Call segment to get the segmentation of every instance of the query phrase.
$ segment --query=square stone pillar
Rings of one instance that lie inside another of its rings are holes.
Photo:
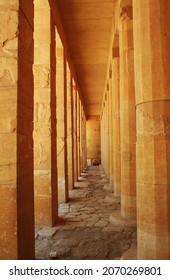
[[[107,103],[107,99],[106,101],[107,97],[105,93],[103,108],[103,124],[102,131],[103,139],[102,144],[103,142],[102,149],[102,164],[105,171],[106,173],[107,167],[108,152],[108,148],[107,133],[107,118],[106,120],[107,114],[106,115],[107,111],[107,107],[106,105]]]
[[[81,172],[80,159],[80,100],[78,92],[77,93],[77,163],[78,171],[78,175],[79,177]]]
[[[137,117],[137,222],[137,233],[138,239],[137,246],[139,259],[170,259],[170,164],[170,63],[170,19],[169,15],[170,5],[170,1],[162,0],[133,0],[134,27],[134,40],[135,62],[135,81]]]
[[[57,218],[57,189],[56,184],[57,180],[56,159],[56,119],[55,115],[56,109],[55,71],[56,73],[55,64],[55,28],[50,9],[48,1],[41,2],[36,0],[34,2],[35,9],[34,32],[34,42],[35,46],[34,57],[34,85],[35,89],[34,94],[34,169],[35,191],[35,221],[37,225],[54,225]]]
[[[110,68],[109,72],[108,89],[108,107],[109,113],[108,111],[109,116],[108,120],[109,130],[109,136],[108,134],[109,140],[109,181],[110,189],[113,191],[113,157],[114,152],[113,147],[113,115],[112,117],[113,109],[113,95],[111,79],[112,79],[112,69]]]
[[[83,107],[82,102],[80,104],[80,158],[81,172],[82,172],[86,164],[87,159],[86,142],[86,118]]]
[[[106,116],[105,123],[106,121],[106,129],[105,131],[106,135],[105,133],[106,139],[106,160],[105,158],[106,165],[106,170],[105,170],[108,180],[110,176],[110,141],[109,136],[110,132],[109,127],[109,105],[110,107],[109,100],[110,102],[109,97],[109,84],[107,83],[106,100],[105,114]]]
[[[119,56],[115,56],[115,53],[113,49],[112,69],[112,77],[113,97],[113,108],[112,112],[113,124],[113,150],[114,150],[113,157],[113,161],[114,187],[114,196],[119,197],[121,193],[121,171],[120,144],[120,96],[119,77]]]
[[[119,36],[120,58],[120,130],[121,152],[121,213],[123,217],[127,218],[136,219],[136,122],[135,101],[134,78],[134,61],[133,38],[133,32],[132,7],[123,7],[120,13],[119,28]]]
[[[104,158],[104,108],[102,108],[101,119],[100,117],[101,127],[101,162],[103,166]]]
[[[30,259],[34,259],[34,203],[33,180],[33,141],[32,137],[33,127],[33,73],[32,69],[33,63],[33,18],[34,14],[33,1],[21,1],[16,0],[12,1],[0,1],[0,28],[1,32],[0,37],[0,260]]]
[[[73,104],[72,100],[71,75],[68,63],[67,64],[67,155],[68,173],[68,187],[71,191],[73,189],[74,185],[74,168],[73,163],[74,165],[73,156]]]
[[[58,179],[58,197],[59,203],[63,203],[68,201],[68,175],[67,148],[67,95],[67,87],[66,72],[67,74],[66,62],[63,47],[60,40],[59,36],[58,35],[57,46],[57,62],[56,83],[57,105],[57,111],[56,109],[57,119],[57,157]]]
[[[86,166],[87,160],[87,152],[86,137],[86,117],[83,107],[82,108],[82,164],[83,164],[82,168],[84,168]]]
[[[77,182],[78,180],[78,164],[77,147],[78,142],[77,139],[77,91],[76,86],[74,82],[74,80],[73,79],[72,87],[72,91],[73,107],[73,143],[74,159],[73,157],[74,163],[74,182]]]
[[[108,96],[108,92],[107,90],[104,97],[103,112],[103,125],[102,132],[103,136],[102,157],[102,161],[103,167],[108,178],[109,176],[110,169],[109,166],[110,162],[109,145],[109,113]]]

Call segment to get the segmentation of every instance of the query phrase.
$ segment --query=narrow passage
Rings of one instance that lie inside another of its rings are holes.
[[[36,227],[35,235],[36,241],[36,259],[49,259],[72,260],[77,259],[81,260],[85,259],[98,260],[103,259],[107,260],[120,259],[124,252],[136,244],[136,230],[131,228],[127,228],[109,223],[109,217],[112,212],[120,209],[120,203],[105,202],[105,197],[109,192],[103,189],[104,185],[107,181],[102,169],[100,166],[91,166],[86,168],[81,177],[74,190],[70,191],[69,195],[70,199],[68,203],[60,204],[59,207],[59,211],[60,223],[55,227]]]

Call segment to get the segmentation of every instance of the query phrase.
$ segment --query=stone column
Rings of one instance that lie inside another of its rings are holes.
[[[82,109],[82,148],[83,164],[83,169],[86,165],[87,159],[87,152],[86,148],[87,150],[86,143],[86,117],[83,107]]]
[[[109,74],[109,80],[108,84],[109,90],[108,95],[109,93],[109,117],[108,121],[109,129],[109,159],[110,157],[109,163],[110,161],[109,168],[109,185],[110,185],[112,192],[113,190],[113,156],[114,152],[113,147],[113,115],[113,95],[111,79],[112,77],[112,69],[110,69]]]
[[[165,0],[154,0],[148,1],[144,0],[133,1],[134,9],[134,39],[135,61],[135,77],[136,97],[137,119],[137,193],[138,247],[138,259],[170,259],[170,171],[170,110],[170,67],[169,63],[170,59],[170,19],[169,14],[170,6],[170,2]]]
[[[120,17],[119,26],[119,34],[120,56],[120,119],[121,151],[121,213],[123,217],[135,219],[136,217],[136,123],[135,102],[134,79],[134,62],[133,39],[133,30],[132,11],[131,7],[127,7],[122,9]]]
[[[105,111],[106,115],[106,146],[107,144],[106,153],[106,174],[109,181],[110,173],[110,145],[109,136],[110,132],[109,127],[109,101],[110,101],[109,98],[109,84],[107,84],[106,102],[106,108],[105,106],[106,113]]]
[[[82,104],[80,99],[80,110],[79,115],[80,123],[80,127],[79,132],[80,130],[79,134],[80,133],[79,137],[80,141],[80,157],[79,155],[80,159],[80,175],[81,175],[83,164],[82,163],[83,153],[82,148],[83,150],[82,143],[82,124],[83,126],[82,119]]]
[[[64,51],[58,35],[57,48],[57,65],[56,86],[57,104],[57,108],[56,112],[57,116],[57,157],[58,179],[58,197],[59,203],[62,203],[67,202],[68,198],[68,186],[67,155],[67,122],[66,89],[67,88],[66,81],[66,63],[64,53]]]
[[[134,78],[134,62],[133,39],[133,30],[132,11],[132,7],[123,7],[120,14],[119,25],[119,41],[120,63],[120,138],[121,160],[121,213],[117,212],[111,214],[110,221],[119,223],[123,225],[134,226],[136,225],[136,122],[135,101]]]
[[[105,93],[104,107],[103,110],[103,167],[106,174],[107,167],[106,160],[107,160],[108,152],[107,136],[107,128],[106,109],[107,111],[106,105],[107,101],[106,99],[107,97]]]
[[[34,171],[35,193],[35,223],[38,225],[54,225],[57,217],[57,191],[56,184],[57,180],[56,159],[56,116],[55,118],[56,104],[55,77],[55,28],[48,1],[44,1],[41,4],[39,0],[34,0],[35,11],[34,12],[34,42],[35,46],[34,55],[34,89],[35,87],[34,96]]]
[[[78,180],[78,165],[77,148],[77,91],[76,86],[73,80],[72,98],[73,100],[73,143],[74,159],[73,157],[74,165],[74,182],[77,182]]]
[[[119,56],[115,56],[113,51],[112,69],[112,73],[113,101],[113,108],[112,112],[113,124],[113,132],[114,130],[113,137],[113,152],[114,150],[113,156],[113,160],[114,188],[114,196],[116,197],[120,197],[121,191],[121,169],[120,150],[120,99],[119,80]]]
[[[33,141],[32,137],[33,127],[33,73],[32,69],[33,63],[33,17],[34,13],[33,6],[33,1],[0,1],[0,28],[1,32],[0,37],[0,260],[30,259],[34,259],[34,205],[33,182]]]
[[[103,167],[104,161],[103,146],[103,136],[104,132],[103,134],[104,126],[104,105],[102,105],[101,121],[101,164]]]
[[[77,162],[78,172],[78,176],[80,176],[80,101],[78,91],[77,94]]]
[[[108,162],[108,169],[109,175],[108,180],[109,178],[109,183],[105,184],[104,189],[109,191],[113,192],[114,179],[113,170],[114,172],[113,165],[113,157],[114,153],[113,148],[113,95],[111,79],[112,79],[112,70],[110,67],[109,74],[109,78],[107,87],[108,91],[108,158],[106,159]],[[113,194],[110,194],[106,196],[106,201],[110,201]]]
[[[107,93],[106,91],[104,100],[103,115],[103,164],[104,170],[107,176],[108,178],[109,176],[109,163],[110,159],[109,150],[109,139],[108,122],[109,117],[108,114],[108,91]]]
[[[71,75],[68,63],[67,64],[67,155],[68,173],[68,187],[70,190],[73,189],[74,184],[73,177],[73,155],[72,151],[73,147],[73,124],[73,120],[72,116],[73,112],[72,100],[71,85]]]

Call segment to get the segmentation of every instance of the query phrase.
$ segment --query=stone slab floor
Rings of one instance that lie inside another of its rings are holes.
[[[79,180],[74,190],[70,191],[70,201],[67,203],[59,205],[59,215],[60,219],[56,227],[36,227],[35,233],[36,243],[36,259],[48,259],[71,260],[81,260],[85,259],[90,260],[107,260],[120,259],[125,251],[136,245],[136,229],[122,227],[117,225],[109,224],[109,215],[114,211],[120,209],[120,203],[111,203],[105,202],[105,198],[108,193],[103,188],[103,187],[107,180],[102,170],[101,166],[86,167]]]

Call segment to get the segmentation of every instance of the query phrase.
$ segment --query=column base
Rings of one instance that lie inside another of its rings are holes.
[[[99,170],[103,171],[104,170],[102,165],[100,163],[99,165]]]
[[[86,179],[80,176],[78,177],[78,181],[86,181]]]
[[[125,227],[136,228],[137,224],[137,221],[129,218],[130,219],[122,217],[121,212],[119,209],[118,211],[116,211],[111,214],[110,213],[109,222],[112,224],[123,226]]]
[[[102,178],[101,181],[103,184],[108,184],[109,182],[110,181],[106,178]]]
[[[115,203],[119,203],[120,205],[120,197],[116,197],[115,198],[114,193],[110,193],[112,194],[108,194],[105,198],[105,202]]]
[[[78,181],[80,182],[75,182],[74,185],[75,189],[77,187],[81,187],[85,188],[89,186],[89,182],[85,181]]]
[[[83,171],[81,174],[81,176],[88,176],[89,174],[87,172]]]
[[[121,260],[138,260],[137,253],[137,246],[133,246],[125,252],[123,254],[121,258]]]
[[[107,184],[105,184],[103,188],[106,192],[107,191],[113,192],[114,190],[114,189],[113,185]]]

